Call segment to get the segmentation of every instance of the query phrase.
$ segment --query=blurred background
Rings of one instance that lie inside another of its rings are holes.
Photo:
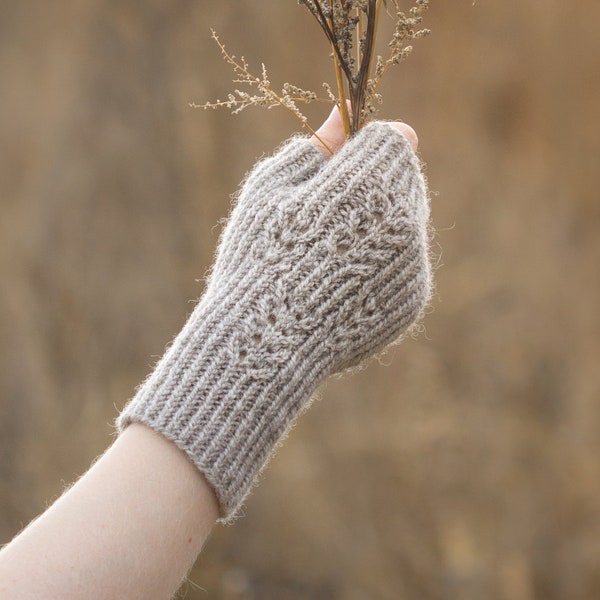
[[[236,525],[216,529],[180,595],[188,598],[241,599],[591,600],[600,597],[600,277],[599,131],[600,119],[600,4],[595,0],[433,1],[425,21],[433,36],[415,44],[414,55],[384,79],[382,117],[404,119],[417,130],[431,188],[438,261],[437,292],[424,331],[354,377],[330,381],[274,460]],[[327,45],[308,13],[293,0],[143,0],[20,1],[3,3],[0,24],[0,350],[0,541],[7,541],[57,496],[112,441],[114,417],[192,310],[219,236],[218,220],[228,214],[229,196],[255,160],[298,129],[287,113],[253,108],[240,115],[191,109],[187,104],[217,99],[232,89],[231,74],[209,34],[213,26],[232,52],[269,66],[272,83],[290,82],[317,90],[332,77]],[[306,109],[315,127],[328,114],[326,106]]]

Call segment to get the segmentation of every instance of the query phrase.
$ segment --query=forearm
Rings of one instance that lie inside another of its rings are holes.
[[[0,596],[14,599],[53,599],[68,600],[94,597],[100,599],[124,598],[163,599],[172,595],[195,560],[218,515],[217,505],[212,490],[182,451],[166,439],[142,425],[134,424],[125,431],[87,473],[48,510],[0,552]]]

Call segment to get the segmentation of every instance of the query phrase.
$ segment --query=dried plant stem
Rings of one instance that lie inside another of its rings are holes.
[[[228,95],[227,100],[198,105],[203,108],[226,107],[237,113],[250,106],[283,107],[302,123],[330,153],[330,148],[307,123],[307,119],[298,107],[298,103],[321,102],[333,103],[339,107],[346,139],[358,132],[377,111],[377,105],[382,103],[382,96],[378,92],[382,78],[391,66],[402,62],[412,51],[411,41],[423,38],[430,33],[428,29],[419,29],[423,13],[429,6],[430,0],[413,0],[414,4],[408,11],[401,11],[401,0],[298,0],[299,4],[304,5],[318,23],[327,38],[332,53],[337,90],[335,95],[328,83],[323,84],[328,98],[318,98],[317,94],[287,83],[279,91],[273,90],[264,63],[259,77],[251,73],[243,56],[239,59],[228,53],[213,30],[211,35],[217,43],[226,62],[232,66],[236,77],[233,81],[249,87],[251,91],[236,89]],[[375,47],[379,31],[379,20],[384,12],[395,21],[394,33],[388,45],[390,50],[387,58],[377,55],[375,62]]]
[[[334,62],[334,68],[336,76],[336,81],[338,92],[338,106],[342,119],[345,137],[347,140],[350,136],[352,131],[351,126],[350,116],[348,111],[348,107],[346,99],[345,87],[343,75],[339,60],[335,52],[335,48],[332,45],[332,50]],[[330,25],[333,32],[333,20],[331,20]]]
[[[347,101],[344,86],[342,71],[336,58],[334,58],[339,100],[338,105],[342,119],[345,136],[347,140],[351,134],[351,124]]]
[[[327,37],[332,47],[335,56],[337,57],[339,66],[343,71],[349,82],[351,82],[353,77],[352,72],[340,50],[337,38],[334,31],[330,26],[330,23],[323,13],[323,9],[318,1],[314,1],[314,10],[309,5],[309,9],[315,18],[316,18]]]
[[[228,99],[224,101],[211,102],[200,105],[190,104],[194,108],[213,109],[223,107],[233,108],[235,113],[253,105],[261,105],[270,108],[274,106],[281,106],[290,112],[319,142],[333,156],[333,151],[323,138],[308,124],[308,120],[297,107],[296,102],[305,102],[320,101],[330,103],[330,99],[320,99],[313,92],[309,92],[286,83],[280,94],[273,90],[267,75],[266,66],[262,65],[262,76],[258,77],[249,71],[247,63],[243,57],[239,60],[233,55],[228,52],[215,31],[211,30],[212,36],[218,45],[224,59],[232,68],[237,77],[233,82],[246,84],[257,89],[259,94],[255,95],[236,89],[235,94],[229,94]],[[292,96],[293,91],[299,95]]]
[[[366,12],[367,20],[367,29],[364,38],[360,64],[356,82],[353,91],[353,106],[357,107],[353,112],[353,131],[356,132],[362,127],[366,116],[359,108],[364,106],[364,98],[374,51],[375,34],[378,12],[378,5],[381,0],[367,0]]]
[[[362,12],[359,6],[356,10],[357,21],[356,34],[356,64],[360,64],[361,60],[361,48],[360,41],[364,36],[364,28],[363,23]]]
[[[388,69],[391,64],[396,64],[408,56],[413,48],[405,43],[429,34],[428,30],[416,30],[417,25],[422,21],[422,14],[429,4],[429,0],[415,0],[415,4],[407,13],[400,11],[400,0],[297,0],[306,7],[317,21],[325,34],[333,50],[334,66],[339,89],[347,90],[351,106],[350,130],[352,135],[358,131],[376,111],[376,104],[381,103],[381,95],[376,93],[381,77]],[[395,33],[389,44],[391,51],[389,58],[385,62],[379,55],[374,66],[375,44],[378,34],[379,18],[384,10],[396,21]],[[339,85],[340,72],[345,79],[347,87]],[[342,96],[338,93],[338,102]]]
[[[189,103],[190,108],[233,108],[242,104],[244,102],[240,100],[226,100],[224,101],[219,101],[202,104],[198,104],[193,102]],[[311,102],[324,103],[331,105],[334,102],[330,99],[320,98],[316,98],[311,100]],[[306,102],[306,99],[302,97],[296,97],[290,96],[289,99],[295,102]]]

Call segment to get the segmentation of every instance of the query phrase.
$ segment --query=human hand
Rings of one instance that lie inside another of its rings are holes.
[[[164,435],[185,451],[213,487],[224,519],[234,516],[260,470],[264,467],[278,440],[285,434],[318,385],[330,374],[356,365],[398,338],[420,315],[430,296],[431,272],[428,257],[428,195],[415,152],[416,134],[404,124],[371,123],[345,143],[335,111],[317,133],[336,152],[328,158],[318,138],[294,137],[272,156],[258,163],[243,184],[221,239],[207,288],[186,325],[118,421],[121,431],[131,422],[142,422]]]

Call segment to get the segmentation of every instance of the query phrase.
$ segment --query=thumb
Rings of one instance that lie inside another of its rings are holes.
[[[326,120],[311,138],[310,142],[328,158],[331,157],[331,152],[336,153],[346,141],[342,119],[338,106],[336,104]],[[389,122],[388,125],[406,137],[415,152],[418,146],[418,138],[414,129],[405,123],[401,122]]]
[[[331,157],[331,152],[335,153],[346,141],[345,136],[342,118],[337,104],[333,108],[330,114],[326,120],[309,141],[327,157]]]

